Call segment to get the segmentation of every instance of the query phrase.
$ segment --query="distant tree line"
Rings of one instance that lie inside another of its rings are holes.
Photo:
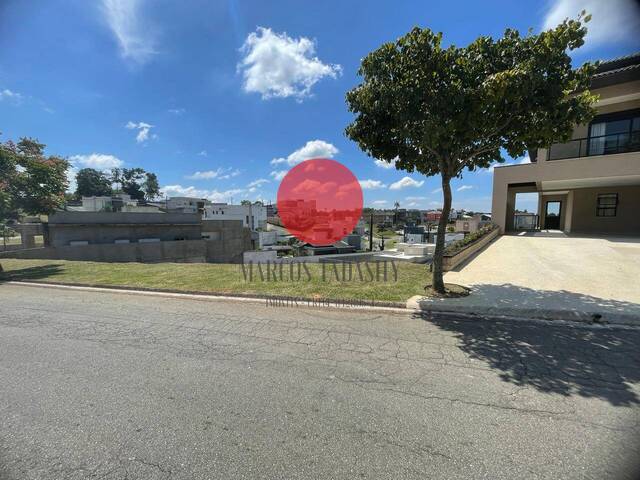
[[[156,173],[148,172],[141,168],[135,168],[114,168],[109,172],[100,171],[92,168],[84,168],[78,171],[76,175],[76,180],[77,186],[74,195],[77,200],[84,196],[110,196],[117,193],[123,193],[129,195],[132,199],[152,201],[160,195],[159,183]]]

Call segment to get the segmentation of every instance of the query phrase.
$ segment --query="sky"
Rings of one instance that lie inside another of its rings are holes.
[[[369,52],[418,26],[444,32],[444,43],[464,46],[480,35],[500,36],[506,27],[538,32],[586,9],[593,17],[585,46],[571,55],[576,66],[587,60],[611,58],[640,50],[640,7],[632,0],[449,1],[370,0],[366,1],[245,0],[198,0],[178,2],[167,0],[0,0],[0,141],[29,136],[47,144],[47,153],[68,157],[75,171],[80,168],[141,167],[158,175],[164,195],[205,197],[215,201],[239,203],[242,199],[276,201],[279,182],[288,169],[307,158],[332,157],[352,170],[362,184],[366,206],[391,207],[397,200],[403,208],[433,209],[443,204],[439,178],[397,171],[390,165],[366,156],[343,132],[353,117],[346,107],[345,93],[359,83],[357,72],[360,60]],[[453,182],[453,208],[490,212],[491,206],[492,172],[488,170],[465,174]],[[524,198],[517,208],[535,209],[535,200]],[[508,163],[528,162],[528,158],[508,159]]]

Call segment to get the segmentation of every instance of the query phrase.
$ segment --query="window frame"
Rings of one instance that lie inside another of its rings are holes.
[[[617,192],[615,193],[601,193],[597,194],[596,203],[596,217],[617,217],[617,207],[619,204],[619,197]],[[609,204],[601,204],[601,199],[605,198],[612,198],[615,200],[613,205]],[[608,211],[609,212],[614,212],[610,215],[604,213]]]

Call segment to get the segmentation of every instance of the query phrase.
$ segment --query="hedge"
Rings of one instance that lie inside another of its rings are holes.
[[[454,242],[449,245],[445,248],[444,255],[453,255],[465,249],[466,247],[482,238],[498,228],[498,226],[494,224],[489,224],[470,234],[466,236],[462,239]]]

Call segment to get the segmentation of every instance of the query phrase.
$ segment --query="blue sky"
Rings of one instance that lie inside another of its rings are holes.
[[[635,4],[630,0],[485,1],[292,1],[199,0],[180,2],[165,0],[50,0],[0,0],[0,130],[3,140],[32,135],[48,145],[48,152],[68,157],[76,167],[138,166],[157,173],[166,194],[208,197],[217,201],[249,199],[275,200],[279,178],[291,165],[313,156],[331,156],[353,170],[363,185],[366,205],[384,207],[398,201],[406,208],[434,208],[442,203],[438,177],[426,178],[379,166],[342,133],[352,117],[345,106],[344,93],[358,83],[357,70],[360,59],[370,51],[418,26],[444,32],[445,42],[463,46],[480,35],[500,36],[506,27],[538,30],[586,9],[594,14],[586,46],[574,56],[574,62],[623,55],[640,49],[633,32],[640,32]],[[454,182],[454,207],[490,211],[491,172],[471,173]]]

